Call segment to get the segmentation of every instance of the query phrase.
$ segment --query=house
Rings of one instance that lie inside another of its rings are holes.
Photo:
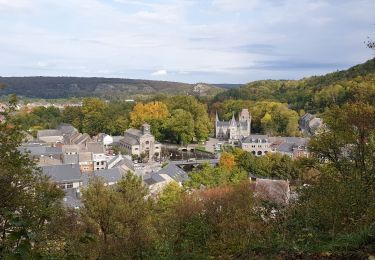
[[[278,152],[282,154],[286,155],[292,158],[293,159],[295,159],[303,157],[307,158],[311,155],[310,154],[308,150],[308,140],[310,139],[298,137],[280,137],[282,138],[277,138],[277,139],[271,146],[274,152]]]
[[[79,145],[83,147],[87,142],[91,142],[92,141],[90,136],[86,133],[82,134],[83,133],[74,133],[71,135],[66,137],[65,142],[67,144],[72,144]]]
[[[64,143],[67,144],[72,144],[69,142],[69,138],[73,135],[79,132],[78,131],[78,130],[70,124],[62,123],[57,128],[62,134],[64,138]]]
[[[151,159],[155,157],[159,157],[161,152],[161,144],[155,141],[155,137],[151,133],[149,124],[143,124],[141,130],[131,128],[125,131],[124,138],[120,141],[120,145],[127,153],[127,154],[139,156],[144,155]]]
[[[39,130],[37,133],[37,139],[46,143],[51,144],[63,143],[64,139],[62,132],[58,130],[54,129],[47,129],[45,130]]]
[[[120,181],[122,178],[127,173],[123,172],[120,168],[114,168],[110,169],[105,169],[87,173],[83,175],[82,176],[83,186],[88,186],[91,179],[94,178],[99,178],[103,180],[106,185],[113,185]]]
[[[92,153],[92,157],[94,166],[94,170],[99,170],[106,169],[107,167],[107,157],[105,153],[105,149],[103,143],[91,142],[87,142],[86,145],[86,151]]]
[[[289,181],[285,180],[270,179],[252,175],[250,175],[250,181],[254,186],[254,195],[259,198],[265,200],[269,200],[281,204],[288,204],[290,197],[290,190]]]
[[[217,113],[216,112],[215,129],[215,135],[217,139],[222,140],[228,141],[230,143],[234,144],[238,142],[242,139],[249,136],[251,131],[251,116],[248,109],[242,109],[239,115],[238,121],[235,119],[234,112],[231,121],[220,121]]]
[[[78,145],[64,145],[61,147],[62,149],[63,154],[67,155],[71,155],[78,154],[80,149]]]
[[[124,159],[123,158],[121,154],[114,156],[108,160],[107,164],[107,168],[110,169],[114,167],[120,162]]]
[[[244,150],[250,152],[254,155],[259,156],[265,155],[268,153],[272,152],[270,138],[266,135],[260,135],[256,134],[258,135],[250,135],[247,137],[243,138],[240,142],[240,147]]]
[[[66,165],[62,165],[44,166],[40,168],[42,168],[42,172],[61,188],[63,189],[78,188],[82,186],[82,181],[80,169],[78,164],[64,164]]]
[[[79,152],[78,157],[78,161],[81,173],[82,172],[86,172],[93,171],[94,169],[94,164],[91,152]]]
[[[38,160],[42,162],[45,161],[47,165],[48,164],[51,164],[52,161],[59,161],[59,163],[62,159],[62,148],[60,147],[53,147],[49,146],[46,144],[23,144],[23,145],[17,148],[21,153],[28,154],[29,157],[34,160]],[[48,158],[50,162],[48,163],[46,158]]]
[[[144,178],[143,181],[148,188],[150,197],[151,196],[155,196],[159,194],[169,183],[174,181],[170,176],[166,174],[153,173],[147,177]]]
[[[167,175],[175,181],[181,185],[182,185],[182,183],[190,179],[187,173],[176,165],[172,163],[170,163],[157,172],[160,175]]]

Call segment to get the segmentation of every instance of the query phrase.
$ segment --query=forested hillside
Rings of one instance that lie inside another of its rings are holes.
[[[35,98],[61,98],[78,97],[97,96],[107,98],[128,98],[137,95],[147,95],[159,93],[172,94],[176,95],[181,94],[188,94],[200,96],[210,95],[214,95],[224,90],[214,85],[204,84],[190,84],[175,82],[130,79],[110,78],[94,78],[72,77],[0,77],[0,83],[5,84],[5,88],[0,89],[0,95],[16,94],[20,96]]]
[[[375,59],[371,59],[364,63],[353,67],[347,70],[339,71],[327,74],[323,76],[315,76],[298,80],[264,80],[252,82],[244,86],[237,89],[232,89],[226,92],[220,93],[215,97],[215,101],[222,101],[227,99],[256,100],[256,101],[269,100],[288,103],[291,108],[296,110],[303,109],[310,112],[321,112],[333,104],[342,104],[351,100],[359,95],[370,102],[374,102],[375,98]]]

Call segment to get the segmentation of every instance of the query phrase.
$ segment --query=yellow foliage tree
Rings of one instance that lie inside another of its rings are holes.
[[[155,120],[161,120],[165,119],[169,116],[169,112],[167,106],[162,102],[156,101],[154,102],[150,102],[145,104],[141,103],[137,103],[134,107],[132,112],[130,114],[131,125],[136,128],[141,127],[142,123],[146,122],[150,123],[150,121]]]
[[[224,169],[229,170],[229,171],[233,169],[236,163],[235,162],[235,158],[233,154],[225,152],[223,152],[220,157],[219,166],[223,168]]]

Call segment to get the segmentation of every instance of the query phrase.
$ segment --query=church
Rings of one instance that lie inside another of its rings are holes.
[[[215,126],[216,134],[216,138],[220,140],[224,140],[229,142],[233,144],[238,142],[242,139],[250,136],[251,130],[251,116],[248,109],[243,109],[240,113],[237,121],[233,113],[232,119],[229,121],[220,121],[216,112]]]

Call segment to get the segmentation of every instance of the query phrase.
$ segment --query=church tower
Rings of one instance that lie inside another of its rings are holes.
[[[242,110],[239,116],[239,128],[240,136],[246,137],[250,135],[251,133],[251,116],[248,110],[249,109],[242,109]]]

